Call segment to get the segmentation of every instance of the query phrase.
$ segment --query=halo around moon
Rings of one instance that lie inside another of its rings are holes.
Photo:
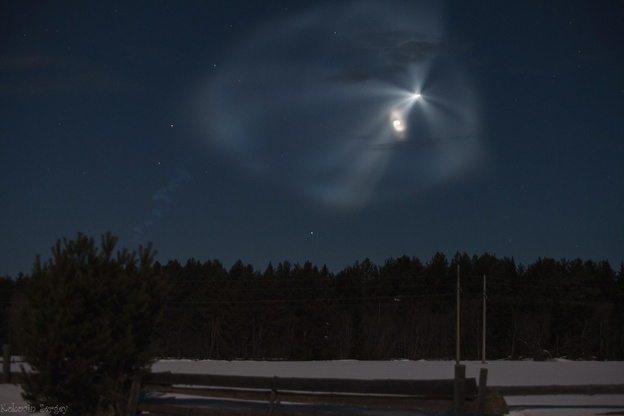
[[[480,154],[478,103],[473,85],[456,56],[446,55],[443,45],[443,30],[438,1],[405,2],[369,1],[319,6],[301,14],[285,16],[253,30],[225,55],[217,69],[212,67],[193,104],[197,114],[199,135],[212,154],[217,151],[250,176],[301,194],[322,205],[339,209],[353,209],[370,203],[409,196],[442,182],[458,177],[476,164]]]

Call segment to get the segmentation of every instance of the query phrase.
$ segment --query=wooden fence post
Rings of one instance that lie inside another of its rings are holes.
[[[141,377],[139,375],[135,375],[132,381],[129,398],[128,397],[128,402],[126,407],[125,416],[135,416],[137,412],[138,401],[140,392],[141,381]]]
[[[270,395],[269,401],[268,403],[268,407],[266,415],[268,416],[272,416],[274,408],[277,395],[277,391],[274,389],[272,389]]]
[[[11,357],[10,346],[11,345],[7,344],[3,346],[3,359],[2,382],[4,384],[9,384],[11,381],[10,361]]]
[[[476,416],[483,416],[484,404],[487,387],[487,377],[488,371],[485,367],[480,369],[479,380],[477,402]]]
[[[453,413],[454,416],[464,416],[465,396],[465,365],[455,365],[454,390]]]

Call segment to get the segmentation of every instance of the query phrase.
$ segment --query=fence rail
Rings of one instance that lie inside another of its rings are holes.
[[[474,378],[466,379],[411,380],[381,379],[364,380],[360,379],[298,378],[189,374],[163,372],[148,375],[143,381],[143,390],[158,392],[190,395],[235,400],[251,400],[268,404],[263,411],[252,408],[245,409],[245,414],[268,414],[284,416],[291,415],[308,414],[319,410],[309,406],[307,410],[278,407],[274,406],[278,399],[285,402],[321,406],[352,406],[356,408],[369,408],[373,407],[398,409],[454,411],[455,391],[458,387],[461,391],[460,402],[461,415],[466,411],[476,413],[483,412],[491,414],[504,413],[507,409],[503,399],[495,391],[485,392],[486,387],[484,381],[481,395]],[[172,407],[165,402],[159,411],[157,401],[148,400],[139,403],[139,410],[154,415],[187,414],[183,412],[192,410],[192,415],[232,415],[241,410],[187,408],[183,410],[181,405]]]
[[[361,379],[313,378],[292,378],[274,377],[191,374],[161,372],[152,374],[142,380],[147,384],[160,385],[191,385],[229,387],[243,389],[258,389],[288,391],[296,391],[338,393],[378,394],[383,395],[405,395],[431,397],[452,397],[454,389],[454,379],[433,380]],[[467,399],[474,399],[477,394],[477,385],[475,379],[465,379],[465,395]]]
[[[496,390],[503,396],[524,396],[547,395],[613,395],[624,395],[624,384],[616,385],[553,385],[531,386],[493,386],[489,389]]]

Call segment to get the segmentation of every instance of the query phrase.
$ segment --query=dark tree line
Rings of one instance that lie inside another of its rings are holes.
[[[541,258],[528,266],[516,265],[513,259],[484,254],[480,256],[457,253],[452,259],[439,252],[425,263],[414,257],[389,258],[380,266],[367,259],[356,263],[335,274],[307,262],[302,265],[285,261],[259,271],[239,260],[229,270],[217,260],[201,262],[192,259],[183,264],[175,260],[154,266],[168,278],[171,287],[163,319],[156,324],[160,339],[159,356],[210,359],[449,359],[455,355],[456,277],[458,264],[461,272],[462,359],[479,359],[482,351],[482,277],[487,276],[487,355],[488,359],[529,357],[543,360],[551,356],[585,359],[624,359],[624,264],[616,272],[608,262]],[[2,342],[8,342],[11,305],[27,277],[16,279],[2,278]]]

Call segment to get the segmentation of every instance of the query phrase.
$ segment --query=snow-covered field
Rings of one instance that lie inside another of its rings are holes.
[[[292,362],[284,361],[223,361],[159,360],[152,368],[153,372],[170,371],[174,373],[205,373],[225,375],[243,375],[318,378],[392,379],[451,379],[454,373],[454,362],[444,361],[356,361],[352,360]],[[554,360],[546,362],[520,361],[495,361],[484,364],[480,362],[463,362],[466,366],[466,376],[478,378],[480,367],[488,368],[488,386],[546,385],[624,384],[624,362],[611,362]],[[561,395],[557,396],[526,396],[506,397],[512,416],[581,416],[611,413],[624,414],[624,395],[607,395],[581,396]],[[27,411],[18,412],[20,406],[27,405],[21,398],[17,387],[3,384],[0,388],[0,405],[4,404],[5,411],[13,404],[13,415],[34,414]],[[12,371],[20,371],[15,364]],[[21,410],[39,410],[35,407]]]

